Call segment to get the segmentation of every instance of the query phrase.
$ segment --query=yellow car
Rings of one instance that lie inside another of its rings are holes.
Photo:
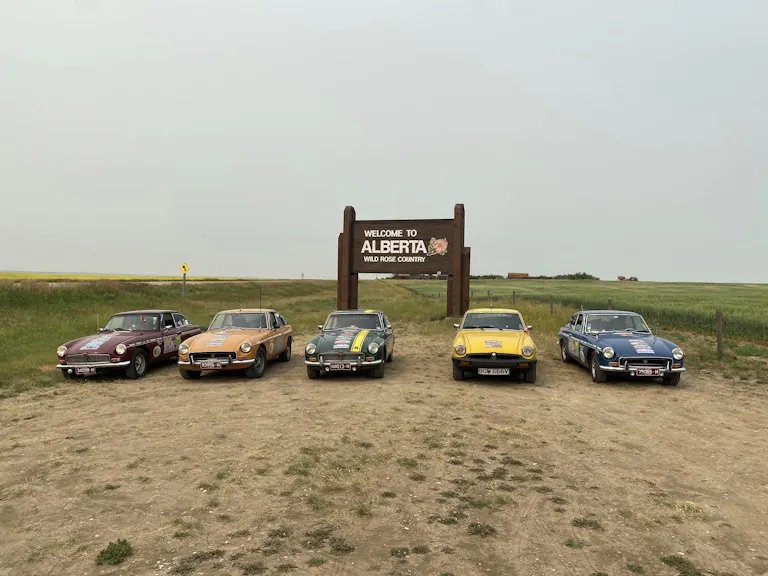
[[[536,383],[536,345],[530,334],[532,326],[526,325],[519,311],[511,309],[502,309],[479,308],[468,310],[463,317],[461,324],[453,324],[457,331],[452,348],[453,380],[464,380],[466,375],[501,376],[524,373],[526,383]]]
[[[219,371],[242,370],[248,378],[260,378],[264,373],[267,363],[275,359],[286,362],[290,360],[293,331],[291,326],[279,312],[269,309],[240,309],[217,312],[207,331],[186,340],[178,346],[178,365],[181,376],[186,379],[199,378],[203,371]]]

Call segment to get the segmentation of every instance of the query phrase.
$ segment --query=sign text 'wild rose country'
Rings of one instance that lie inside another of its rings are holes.
[[[453,228],[453,220],[387,220],[385,221],[358,221],[354,222],[353,260],[352,267],[355,272],[377,272],[402,274],[413,273],[435,273],[450,274],[453,269],[453,260],[451,254],[454,233]]]

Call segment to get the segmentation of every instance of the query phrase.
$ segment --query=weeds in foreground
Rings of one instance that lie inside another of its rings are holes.
[[[604,529],[600,522],[595,519],[591,518],[575,518],[570,524],[575,527],[580,527],[589,528],[594,530],[603,531]]]
[[[111,565],[119,564],[134,553],[132,545],[126,539],[119,539],[115,542],[110,542],[98,555],[96,559],[96,564],[102,565],[106,564]]]

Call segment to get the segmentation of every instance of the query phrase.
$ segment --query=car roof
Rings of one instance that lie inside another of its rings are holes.
[[[383,312],[379,310],[369,309],[354,309],[350,310],[336,310],[330,314],[378,314]]]
[[[466,314],[473,313],[490,313],[494,312],[501,313],[508,313],[521,314],[518,310],[514,309],[504,308],[475,308],[467,310]]]
[[[581,310],[580,313],[589,314],[618,314],[635,315],[639,316],[640,314],[636,312],[631,311],[615,310]]]
[[[236,309],[222,310],[216,313],[218,314],[225,313],[249,313],[254,312],[259,313],[278,312],[274,309],[256,308],[242,308],[240,309]]]
[[[175,313],[181,313],[176,310],[166,309],[143,309],[139,310],[126,311],[113,314],[114,315],[141,314],[152,314]]]

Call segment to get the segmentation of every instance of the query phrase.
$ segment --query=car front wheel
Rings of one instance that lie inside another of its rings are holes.
[[[453,366],[453,379],[457,381],[463,381],[464,379],[464,371],[461,367],[454,363]]]
[[[670,373],[664,376],[662,381],[664,385],[672,386],[676,386],[679,384],[681,377],[681,373],[678,372],[674,373]]]
[[[525,373],[525,382],[532,384],[536,382],[536,371],[537,366],[538,365],[534,364],[528,368]]]
[[[251,378],[261,378],[265,372],[266,366],[266,356],[263,348],[259,348],[256,354],[255,360],[249,367],[245,369],[245,373],[246,377]]]
[[[126,376],[130,379],[137,379],[145,376],[148,365],[147,354],[142,349],[137,349],[134,354],[130,364],[126,368]]]
[[[307,375],[309,379],[318,379],[320,376],[321,372],[319,369],[311,367],[312,366],[307,366]]]
[[[561,358],[564,363],[569,363],[571,362],[570,358],[568,354],[566,341],[565,340],[561,340],[560,342],[560,346]]]
[[[598,383],[605,383],[607,380],[607,375],[605,371],[600,367],[599,362],[598,355],[596,352],[591,355],[591,368],[592,378],[593,382]]]
[[[195,370],[187,370],[183,368],[179,368],[180,375],[185,379],[197,379],[201,377],[202,372]]]
[[[290,360],[292,352],[291,350],[292,342],[291,338],[288,338],[286,349],[277,357],[282,362],[287,362]]]

